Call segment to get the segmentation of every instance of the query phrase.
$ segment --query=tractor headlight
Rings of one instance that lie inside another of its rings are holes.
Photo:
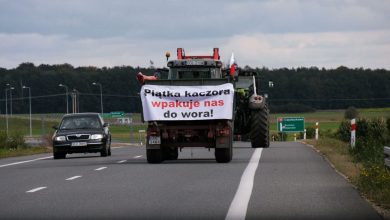
[[[57,141],[65,141],[66,140],[65,136],[58,136],[54,138],[56,142]]]
[[[91,137],[92,140],[102,139],[103,137],[103,135],[101,134],[95,134],[91,135]]]

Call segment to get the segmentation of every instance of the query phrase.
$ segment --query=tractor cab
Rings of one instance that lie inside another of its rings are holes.
[[[167,63],[167,65],[169,68],[168,79],[172,80],[173,79],[190,79],[188,80],[195,79],[218,79],[223,78],[222,66],[222,62],[220,60],[219,49],[214,47],[212,56],[186,56],[183,48],[177,48],[177,60],[172,60]]]

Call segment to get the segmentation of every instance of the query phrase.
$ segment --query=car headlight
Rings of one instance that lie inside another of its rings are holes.
[[[103,135],[101,134],[95,134],[91,135],[91,137],[92,140],[102,139],[103,137]]]
[[[65,141],[66,140],[65,136],[57,136],[56,138],[55,136],[55,141]]]

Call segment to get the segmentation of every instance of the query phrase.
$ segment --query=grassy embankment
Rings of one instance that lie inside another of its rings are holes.
[[[28,147],[24,148],[12,149],[11,150],[0,148],[0,158],[6,158],[11,157],[24,156],[36,154],[46,153],[50,153],[53,151],[49,148],[45,147]]]

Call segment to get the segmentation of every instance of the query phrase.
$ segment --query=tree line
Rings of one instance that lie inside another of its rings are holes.
[[[78,93],[79,112],[100,112],[100,88],[91,83],[96,82],[102,85],[104,112],[118,111],[133,112],[141,112],[141,105],[139,96],[140,86],[136,79],[136,74],[140,71],[150,76],[156,71],[153,69],[128,66],[121,66],[109,68],[83,67],[74,67],[70,64],[48,65],[44,64],[36,66],[32,63],[22,63],[16,68],[10,69],[0,68],[0,113],[5,114],[5,90],[7,89],[7,100],[12,95],[12,112],[16,114],[23,114],[28,112],[29,93],[27,89],[23,89],[23,85],[31,88],[32,106],[32,113],[43,113],[66,112],[66,101],[68,97],[69,111],[71,111],[71,98],[66,96],[66,87],[60,87],[59,83],[67,86],[69,94],[74,91]],[[375,70],[359,68],[352,69],[342,66],[335,69],[330,69],[311,67],[270,69],[266,68],[252,68],[246,65],[242,70],[256,73],[261,79],[260,87],[263,93],[267,93],[271,111],[280,112],[308,111],[318,109],[344,109],[350,106],[360,107],[390,107],[390,71],[383,69],[375,69]],[[272,81],[274,85],[273,89],[268,87],[268,81]],[[10,100],[6,103],[10,105]]]
[[[390,107],[390,71],[383,69],[375,69],[375,70],[359,68],[352,69],[342,66],[335,69],[329,69],[313,67],[308,68],[304,67],[292,69],[283,68],[277,69],[257,68],[252,70],[263,76],[266,84],[268,80],[274,81],[274,87],[268,90],[271,109],[281,112],[298,112],[319,109],[345,109],[350,106],[354,106],[359,108],[386,107]],[[264,84],[262,88],[268,88]]]

